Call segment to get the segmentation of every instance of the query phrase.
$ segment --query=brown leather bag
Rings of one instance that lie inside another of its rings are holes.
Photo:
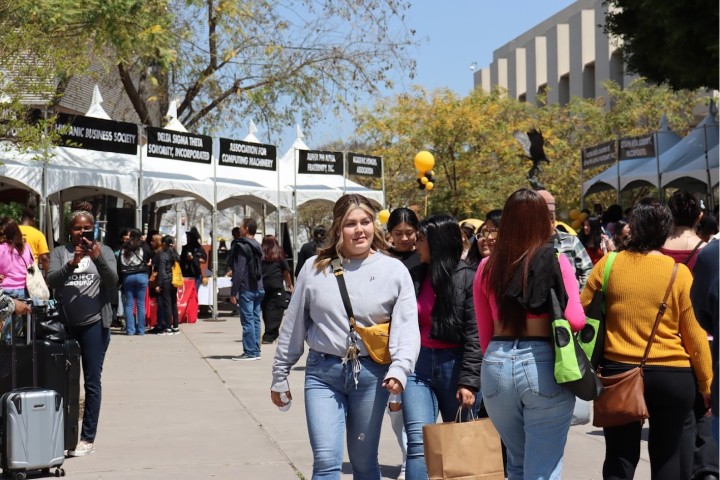
[[[594,413],[593,418],[593,425],[597,427],[613,427],[644,420],[650,417],[644,397],[644,387],[643,370],[661,319],[667,307],[667,300],[676,276],[677,264],[675,264],[672,273],[670,281],[656,316],[655,322],[639,367],[633,368],[620,374],[609,376],[603,376],[598,372],[599,378],[604,387],[603,393],[593,402]]]

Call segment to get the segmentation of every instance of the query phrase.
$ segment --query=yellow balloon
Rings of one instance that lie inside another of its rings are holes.
[[[383,224],[387,223],[388,219],[389,219],[390,213],[387,209],[383,209],[378,212],[378,220],[379,220],[381,224]]]
[[[428,178],[424,176],[420,178],[422,184],[425,185],[430,181],[427,179]]]
[[[416,169],[422,172],[426,172],[431,171],[435,164],[434,156],[430,152],[426,151],[421,151],[416,154],[414,160],[414,164]]]
[[[429,180],[425,185],[426,190],[431,190],[435,187],[434,186],[433,182],[429,182]]]
[[[428,175],[433,176],[435,176],[435,174],[434,170],[432,170],[428,172],[427,171]]]
[[[583,222],[588,219],[589,215],[585,212],[581,212],[578,218],[582,222]]]
[[[583,223],[581,220],[577,219],[572,221],[571,226],[573,229],[578,230],[582,227]]]
[[[569,217],[571,220],[575,220],[579,218],[580,212],[578,209],[571,209],[569,213]]]

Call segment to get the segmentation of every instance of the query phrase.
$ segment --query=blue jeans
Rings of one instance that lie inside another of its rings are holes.
[[[343,363],[340,357],[320,353],[310,350],[307,357],[305,377],[305,394],[306,416],[313,455],[313,480],[324,479],[340,480],[343,457],[343,435],[347,428],[346,439],[348,453],[354,480],[379,480],[381,475],[378,459],[378,448],[384,412],[388,398],[388,391],[381,385],[389,367],[375,363],[367,357],[360,357],[361,368],[358,374],[358,385],[354,384],[351,362]]]
[[[264,296],[264,290],[256,291],[243,291],[238,294],[238,304],[240,312],[240,318],[243,331],[242,342],[244,355],[251,357],[259,357],[261,354],[260,346],[261,338],[261,303]]]
[[[411,480],[424,480],[428,478],[424,454],[422,429],[424,425],[435,423],[439,412],[444,422],[455,420],[460,404],[456,397],[463,352],[463,348],[436,349],[421,347],[414,373],[409,375],[406,387],[402,394],[404,424],[407,436],[406,479]],[[467,418],[468,412],[464,411],[463,415]]]
[[[126,329],[127,335],[134,335],[136,332],[136,320],[134,312],[134,307],[137,303],[137,335],[144,335],[145,330],[146,297],[148,282],[148,275],[145,273],[137,273],[126,276],[123,280],[124,300],[124,309],[126,321]]]
[[[82,367],[84,378],[85,399],[81,433],[80,439],[93,443],[95,439],[99,417],[102,393],[101,376],[105,356],[110,340],[110,329],[102,327],[102,320],[90,324],[76,327],[68,327],[69,336],[77,340],[80,346]]]
[[[507,448],[507,468],[508,480],[518,480],[529,478],[540,480],[560,480],[563,456],[575,402],[575,396],[554,380],[554,351],[550,340],[517,339],[513,340],[492,340],[484,355],[481,373],[482,394],[488,414]]]
[[[13,319],[16,338],[19,333],[24,332],[25,319],[21,316],[12,313],[8,319]],[[4,293],[14,299],[23,300],[27,300],[28,297],[26,293],[25,289],[5,289]],[[4,341],[8,343],[11,341],[10,328],[11,324],[7,320],[3,322],[2,331],[2,337]]]

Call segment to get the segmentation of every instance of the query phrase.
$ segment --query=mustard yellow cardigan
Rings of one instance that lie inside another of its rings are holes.
[[[674,260],[667,256],[659,254],[642,254],[625,251],[618,253],[612,266],[606,293],[606,334],[604,352],[605,358],[612,361],[639,365],[646,346],[661,302],[670,279]],[[692,367],[697,379],[700,393],[709,394],[712,375],[711,356],[706,332],[696,321],[690,299],[690,289],[694,277],[685,265],[679,264],[677,274],[667,302],[668,307],[662,318],[648,357],[647,365],[678,367]],[[607,259],[607,255],[594,266],[581,297],[582,307],[587,307],[595,291],[601,290],[604,267]]]

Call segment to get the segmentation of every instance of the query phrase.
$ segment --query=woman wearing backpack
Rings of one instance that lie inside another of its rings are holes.
[[[177,289],[172,283],[173,272],[172,272],[174,264],[178,261],[178,256],[174,249],[174,239],[170,236],[164,236],[162,242],[162,251],[156,254],[153,264],[153,271],[157,271],[157,280],[158,284],[155,290],[158,298],[158,304],[157,323],[154,332],[160,335],[170,335],[179,334],[178,320],[179,320],[177,304]]]
[[[152,254],[147,245],[142,239],[140,230],[133,228],[128,231],[128,238],[123,244],[118,254],[118,271],[124,293],[124,310],[126,322],[126,332],[128,336],[136,335],[144,335],[145,329],[146,298],[148,282],[148,269],[151,262]],[[137,315],[135,317],[135,307]]]

